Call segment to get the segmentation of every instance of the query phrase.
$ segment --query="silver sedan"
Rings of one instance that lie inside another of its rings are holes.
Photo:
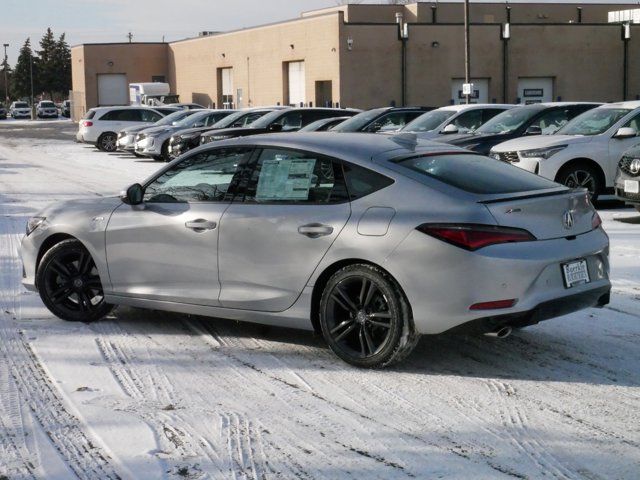
[[[437,334],[454,329],[484,333],[504,338],[511,330],[580,309],[608,303],[610,290],[607,236],[585,190],[572,190],[513,166],[454,147],[422,141],[407,133],[393,137],[369,134],[296,133],[255,136],[224,141],[194,149],[140,184],[131,185],[120,197],[65,202],[53,205],[29,220],[22,248],[25,287],[38,290],[45,305],[58,317],[72,321],[96,321],[108,314],[118,304],[321,331],[330,348],[343,360],[360,367],[378,367],[397,362],[411,351],[421,334]]]

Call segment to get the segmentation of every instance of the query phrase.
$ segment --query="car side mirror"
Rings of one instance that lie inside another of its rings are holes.
[[[382,128],[382,124],[377,122],[375,123],[374,123],[367,128],[367,131],[370,133],[375,133],[379,132]]]
[[[267,130],[270,132],[281,132],[283,129],[283,125],[279,124],[270,124]]]
[[[619,139],[623,139],[635,137],[639,134],[635,128],[627,127],[622,127],[617,130],[613,137],[614,138]]]
[[[135,183],[127,188],[124,192],[121,193],[120,198],[123,202],[129,205],[138,205],[143,202],[144,190],[142,186],[138,183]]]
[[[441,133],[446,134],[455,134],[459,132],[459,131],[458,127],[454,124],[453,125],[452,123],[445,126]]]
[[[532,125],[527,128],[525,132],[525,135],[531,136],[536,135],[541,135],[542,133],[542,128],[539,126]]]

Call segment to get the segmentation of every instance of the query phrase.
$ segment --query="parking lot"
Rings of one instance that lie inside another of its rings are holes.
[[[37,295],[23,290],[18,252],[27,217],[56,200],[114,195],[124,186],[147,177],[159,167],[155,161],[118,153],[108,154],[72,141],[76,127],[68,121],[0,124],[0,466],[0,478],[149,478],[376,478],[637,478],[640,461],[640,214],[615,202],[604,202],[599,211],[611,240],[613,299],[606,308],[586,310],[518,331],[506,339],[453,335],[423,337],[414,353],[399,366],[381,371],[358,370],[332,356],[322,339],[310,333],[183,315],[119,307],[108,319],[91,324],[65,322],[50,315]]]

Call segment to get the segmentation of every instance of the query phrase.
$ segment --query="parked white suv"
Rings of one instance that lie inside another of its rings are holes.
[[[19,118],[31,118],[31,108],[27,102],[15,101],[11,104],[9,112],[12,118],[16,119]]]
[[[127,127],[139,125],[152,124],[163,118],[162,114],[154,109],[146,107],[130,106],[132,107],[123,106],[125,107],[101,107],[90,109],[79,123],[79,129],[76,136],[77,142],[91,143],[101,150],[109,152],[114,152],[117,148],[117,132]]]
[[[594,200],[601,194],[612,192],[618,163],[623,153],[638,143],[640,127],[640,100],[607,104],[585,112],[572,120],[554,134],[513,139],[497,145],[491,149],[490,156],[507,162],[573,188],[588,188]]]
[[[472,132],[498,114],[514,107],[516,105],[502,104],[462,104],[443,107],[427,112],[408,123],[399,131],[403,133],[409,132],[414,133],[421,139],[434,139],[442,135],[462,134]]]
[[[51,101],[40,101],[36,107],[36,113],[38,118],[58,118],[58,111],[56,105]]]

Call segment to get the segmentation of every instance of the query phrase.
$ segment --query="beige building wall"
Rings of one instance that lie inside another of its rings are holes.
[[[207,105],[220,104],[218,69],[232,67],[233,71],[234,97],[238,89],[242,89],[243,97],[242,107],[281,104],[285,101],[286,73],[286,62],[305,61],[306,102],[316,104],[316,81],[332,81],[333,102],[340,102],[339,29],[342,22],[341,14],[336,12],[329,15],[307,18],[295,21],[177,42],[170,44],[168,56],[170,81],[183,101],[198,101]]]
[[[395,13],[403,13],[404,20],[411,23],[433,23],[433,7],[436,7],[436,17],[437,23],[461,23],[463,19],[463,3],[439,2],[416,2],[408,5],[360,4],[346,5],[301,13],[304,18],[337,11],[343,11],[346,23],[395,23]],[[524,3],[510,3],[511,11],[511,23],[566,23],[578,21],[578,7],[582,7],[582,23],[607,23],[609,11],[638,8],[637,2],[633,2],[613,4],[575,3],[543,3],[528,2]],[[506,2],[485,3],[473,2],[470,5],[470,20],[474,23],[503,23],[507,21]]]
[[[76,46],[71,49],[72,57],[72,80],[74,92],[82,92],[80,96],[85,109],[98,105],[98,82],[97,78],[99,74],[126,74],[128,83],[145,82],[151,82],[153,76],[167,76],[167,43],[111,43],[109,44],[88,44]]]

